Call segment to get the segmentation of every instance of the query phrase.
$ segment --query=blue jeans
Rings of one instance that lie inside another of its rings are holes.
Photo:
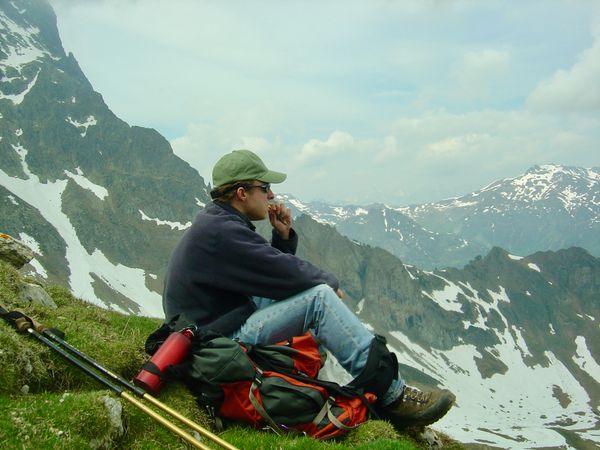
[[[338,361],[343,368],[354,378],[359,375],[365,366],[373,335],[338,297],[332,288],[325,284],[314,287],[281,301],[257,297],[252,298],[258,308],[240,328],[229,337],[252,344],[270,344],[301,335],[310,330],[320,342]],[[382,405],[390,404],[400,396],[404,387],[404,382],[399,374],[381,400]]]

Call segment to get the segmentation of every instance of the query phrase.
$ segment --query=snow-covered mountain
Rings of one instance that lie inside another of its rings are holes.
[[[384,248],[406,262],[424,268],[462,267],[475,256],[485,254],[496,245],[519,254],[529,254],[536,251],[557,250],[571,246],[581,246],[596,256],[600,256],[600,169],[544,165],[533,167],[521,176],[496,181],[476,192],[460,197],[427,204],[403,207],[375,204],[365,206],[328,204],[323,202],[304,202],[286,193],[279,197],[292,208],[295,215],[307,214],[317,221],[334,226],[343,234],[359,242]]]
[[[542,250],[556,250],[573,246],[583,247],[596,256],[600,256],[600,168],[585,168],[556,165],[534,166],[521,176],[499,180],[477,191],[462,197],[398,209],[423,226],[438,232],[454,233],[472,242],[476,242],[487,248],[499,246],[519,254],[527,254]]]
[[[66,282],[77,296],[122,311],[157,316],[162,316],[160,292],[162,287],[161,275],[172,247],[199,205],[209,200],[204,182],[195,170],[174,155],[167,141],[154,130],[132,127],[117,118],[93,89],[72,55],[65,55],[58,34],[54,12],[45,0],[1,2],[0,17],[0,223],[2,230],[30,244],[36,255],[30,268],[36,275],[49,281]]]
[[[451,233],[432,231],[422,226],[406,214],[393,207],[381,204],[374,204],[366,206],[338,205],[330,205],[323,202],[304,202],[288,194],[283,194],[278,197],[291,208],[294,215],[307,214],[317,221],[337,228],[339,232],[361,243],[380,247],[387,250],[405,262],[427,269],[462,266],[474,257],[485,253],[490,249]]]
[[[384,250],[356,244],[339,234],[333,227],[321,224],[304,215],[297,220],[301,241],[309,241],[301,248],[301,255],[337,273],[348,296],[345,301],[370,328],[386,335],[390,346],[395,350],[402,365],[403,376],[410,382],[436,383],[457,392],[457,406],[435,426],[463,442],[493,445],[503,448],[593,448],[600,439],[600,261],[582,249],[574,248],[557,252],[541,252],[525,257],[510,254],[499,248],[494,248],[484,257],[478,257],[462,269],[427,271],[403,263]],[[328,376],[343,381],[342,373],[330,366]]]
[[[294,223],[300,238],[299,255],[337,274],[347,295],[345,301],[367,325],[385,335],[403,363],[403,374],[408,380],[441,384],[457,392],[458,404],[436,427],[463,441],[509,448],[555,447],[590,448],[600,440],[598,408],[600,403],[600,260],[577,248],[520,257],[495,247],[483,257],[476,257],[462,270],[426,271],[404,263],[386,250],[350,240],[322,221],[341,225],[379,227],[395,239],[418,241],[421,250],[436,254],[424,243],[448,241],[458,247],[462,239],[420,222],[427,209],[407,208],[401,211],[379,205],[372,211],[368,208],[324,209],[316,216],[320,223],[303,214]],[[167,141],[155,131],[128,125],[114,115],[85,78],[73,56],[63,53],[52,8],[43,0],[0,2],[0,230],[24,240],[37,255],[27,270],[44,282],[60,282],[87,300],[128,313],[161,315],[162,278],[171,250],[198,210],[208,199],[207,186],[195,170],[174,155]],[[597,209],[597,194],[581,203]],[[570,209],[574,217],[581,217],[583,206]],[[598,221],[587,221],[593,231]],[[597,193],[597,181],[588,188]]]

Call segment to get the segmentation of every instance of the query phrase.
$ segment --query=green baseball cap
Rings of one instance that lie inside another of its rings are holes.
[[[215,188],[232,182],[246,180],[256,180],[268,183],[281,183],[286,179],[287,175],[283,173],[269,170],[258,156],[250,150],[240,149],[242,150],[235,150],[221,157],[214,167],[212,172],[213,184]]]

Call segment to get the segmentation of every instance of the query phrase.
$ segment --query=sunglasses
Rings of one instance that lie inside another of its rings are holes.
[[[264,193],[268,193],[271,187],[270,183],[264,183],[266,184],[258,185],[248,185],[242,186],[248,190],[254,188],[259,188]]]
[[[268,193],[271,187],[270,183],[266,183],[261,185],[239,184],[235,184],[222,191],[212,190],[210,193],[212,199],[216,199],[237,188],[242,187],[247,190],[254,188],[259,188],[264,193]]]

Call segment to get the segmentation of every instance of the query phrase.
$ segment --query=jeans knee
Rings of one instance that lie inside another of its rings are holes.
[[[325,302],[330,302],[334,300],[340,300],[336,293],[331,286],[325,284],[321,284],[314,287],[315,296]]]

